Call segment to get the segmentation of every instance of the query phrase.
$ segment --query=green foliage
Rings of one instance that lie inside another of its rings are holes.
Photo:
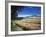
[[[18,27],[15,22],[16,21],[11,21],[11,31],[22,31],[22,28]]]

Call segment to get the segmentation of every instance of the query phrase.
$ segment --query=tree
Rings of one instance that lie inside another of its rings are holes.
[[[18,15],[17,10],[19,12],[23,10],[24,8],[24,6],[11,6],[11,20],[15,20],[16,19]]]

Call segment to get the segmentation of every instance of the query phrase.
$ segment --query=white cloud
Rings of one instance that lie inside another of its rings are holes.
[[[18,15],[18,17],[24,17],[31,16],[33,15]]]

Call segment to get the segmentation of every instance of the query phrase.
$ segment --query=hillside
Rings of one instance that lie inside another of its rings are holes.
[[[35,16],[31,16],[33,17],[24,17],[24,18],[20,20],[16,20],[14,21],[16,25],[16,26],[20,28],[20,30],[37,30],[41,29],[41,19],[39,15],[39,17]]]

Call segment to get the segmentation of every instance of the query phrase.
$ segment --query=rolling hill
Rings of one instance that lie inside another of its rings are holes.
[[[41,17],[39,16],[30,16],[26,17],[22,17],[24,18],[20,20],[16,20],[14,21],[16,26],[17,26],[18,29],[22,30],[37,30],[41,29]],[[18,27],[19,27],[20,28],[18,28]]]

